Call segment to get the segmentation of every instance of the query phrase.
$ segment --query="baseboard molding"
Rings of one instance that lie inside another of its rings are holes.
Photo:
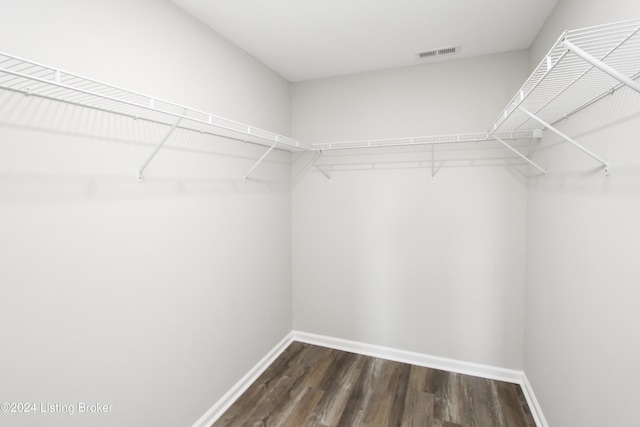
[[[197,421],[191,427],[208,427],[215,422],[280,355],[292,342],[296,341],[389,360],[485,378],[513,383],[520,385],[536,423],[537,427],[549,427],[531,386],[524,372],[520,371],[435,356],[337,338],[298,331],[292,331],[262,359]]]
[[[191,427],[210,427],[249,387],[282,353],[293,341],[293,334],[289,333],[241,379],[221,398],[197,421]]]
[[[527,375],[523,372],[522,376],[522,380],[520,383],[522,389],[533,417],[538,427],[548,427],[548,424],[543,414],[542,409],[536,397],[532,387],[528,380]]]
[[[364,343],[298,331],[293,331],[293,340],[369,356],[437,369],[490,379],[508,382],[520,385],[535,422],[538,427],[548,427],[547,423],[531,386],[524,372],[520,371],[435,356]]]
[[[501,381],[520,384],[524,372],[486,365],[429,355],[386,347],[303,332],[293,330],[293,340],[365,355],[421,366]]]

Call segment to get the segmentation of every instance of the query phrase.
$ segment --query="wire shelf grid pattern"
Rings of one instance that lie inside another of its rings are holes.
[[[508,130],[538,129],[542,126],[521,110],[521,108],[531,113],[548,123],[553,124],[581,110],[624,85],[619,81],[583,59],[568,49],[562,42],[570,42],[588,54],[632,80],[640,78],[640,19],[568,31],[561,36],[535,70],[496,120],[491,131]]]
[[[531,115],[551,125],[595,102],[624,85],[583,58],[570,45],[578,48],[628,79],[636,80],[640,75],[640,19],[564,32],[563,34],[486,133],[477,133],[366,140],[308,144],[286,136],[108,84],[6,54],[0,52],[0,88],[16,93],[69,104],[170,126],[174,129],[184,129],[262,145],[294,151],[318,151],[353,150],[426,146],[443,148],[448,145],[455,150],[466,144],[475,144],[475,149],[494,149],[497,142],[514,154],[528,161],[523,152],[527,145],[541,138],[544,124],[534,119]],[[601,163],[607,164],[588,152]]]
[[[228,138],[270,146],[276,143],[276,148],[282,148],[290,151],[313,150],[310,145],[289,137],[201,111],[118,87],[6,54],[0,52],[0,88],[7,90],[47,99],[153,122],[171,125],[180,120],[179,128],[221,136]]]
[[[326,143],[317,143],[312,145],[320,151],[326,151],[350,149],[360,149],[389,147],[412,146],[444,144],[454,144],[478,142],[494,141],[496,137],[506,140],[511,140],[522,139],[531,140],[537,138],[541,138],[542,132],[537,129],[532,130],[510,131],[497,132],[492,135],[489,133],[473,133],[429,136],[398,138],[350,141]]]

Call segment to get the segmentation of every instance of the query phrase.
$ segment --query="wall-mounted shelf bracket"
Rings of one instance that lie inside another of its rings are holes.
[[[527,110],[520,106],[516,107],[523,113],[540,124],[565,140],[598,162],[601,163],[604,168],[605,173],[608,177],[609,171],[609,166],[607,162],[583,146],[578,143],[574,140],[551,125]]]
[[[566,39],[562,41],[562,45],[585,61],[609,75],[639,93],[640,93],[640,84],[611,67],[605,63],[592,56]]]
[[[279,141],[276,141],[260,158],[243,177],[243,181],[246,182],[251,174],[257,167],[258,165],[264,161],[264,160],[277,145]]]
[[[181,115],[173,125],[160,142],[148,158],[137,172],[137,179],[142,182],[143,177],[143,173],[146,168],[149,164],[166,142],[171,135],[182,121],[183,117]]]
[[[495,140],[511,151],[515,154],[540,171],[541,173],[546,175],[547,171],[531,160],[526,156],[517,150],[500,138],[494,135],[493,138]]]
[[[323,159],[323,153],[322,151],[318,151],[318,153],[314,159],[313,163],[315,164],[317,160],[318,161],[322,164],[323,168],[321,168],[316,165],[317,169],[330,181],[331,181],[331,177],[327,172],[328,168]]]
[[[431,182],[435,182],[435,176],[437,172],[437,170],[435,168],[435,146],[433,143],[431,146]]]

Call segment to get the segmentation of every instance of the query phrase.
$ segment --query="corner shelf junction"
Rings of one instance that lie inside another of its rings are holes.
[[[640,19],[636,19],[564,32],[487,132],[479,133],[370,140],[310,144],[246,124],[108,84],[0,52],[0,89],[88,108],[170,126],[170,128],[138,170],[137,177],[142,180],[143,172],[174,131],[180,128],[270,147],[244,176],[245,181],[273,149],[315,152],[312,164],[321,161],[323,151],[406,146],[430,145],[432,149],[432,180],[435,175],[433,148],[437,144],[450,144],[489,141],[495,141],[546,175],[545,170],[506,141],[518,139],[540,139],[545,129],[553,132],[601,164],[608,176],[609,166],[607,162],[556,128],[555,124],[625,86],[640,93],[640,84],[636,81],[640,75]],[[326,169],[317,168],[329,179]]]

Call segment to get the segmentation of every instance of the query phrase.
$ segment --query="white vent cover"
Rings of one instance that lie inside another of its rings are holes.
[[[459,54],[461,46],[459,45],[454,45],[452,46],[443,47],[417,52],[416,53],[416,59],[427,59],[434,58],[442,56],[446,56],[455,55]]]

